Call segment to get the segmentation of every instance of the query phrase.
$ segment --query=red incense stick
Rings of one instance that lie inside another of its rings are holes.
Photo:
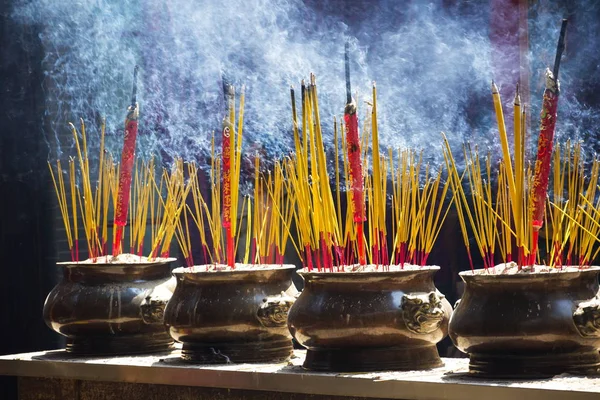
[[[349,44],[346,42],[345,51],[345,64],[346,82],[347,102],[344,113],[348,158],[350,167],[352,198],[354,209],[354,221],[356,225],[356,230],[359,264],[366,265],[366,260],[363,228],[363,224],[366,219],[365,213],[364,194],[364,183],[361,158],[361,151],[358,130],[358,120],[356,112],[356,103],[352,100],[350,81],[349,52]]]
[[[113,257],[121,253],[121,243],[124,227],[127,223],[127,217],[129,204],[131,185],[133,164],[134,164],[136,140],[138,128],[138,119],[139,113],[137,101],[137,82],[138,66],[135,66],[134,71],[132,97],[131,104],[128,108],[128,111],[125,122],[125,129],[123,149],[122,152],[117,201],[114,222],[116,226],[116,232],[114,237],[113,250]]]
[[[540,132],[532,193],[532,224],[533,228],[532,243],[532,249],[529,262],[532,266],[535,262],[537,250],[539,231],[543,224],[543,220],[548,182],[551,164],[553,142],[557,113],[557,109],[559,94],[559,88],[558,75],[561,55],[564,49],[564,44],[567,20],[563,19],[561,28],[553,71],[546,69],[546,87],[543,96],[543,102],[541,114]]]
[[[234,268],[234,240],[232,230],[232,204],[231,175],[232,149],[231,136],[233,133],[229,112],[233,106],[233,94],[232,87],[223,80],[223,86],[226,103],[227,111],[223,124],[224,124],[222,136],[222,159],[223,177],[222,200],[223,213],[222,224],[226,231],[226,257],[227,263],[230,267]]]

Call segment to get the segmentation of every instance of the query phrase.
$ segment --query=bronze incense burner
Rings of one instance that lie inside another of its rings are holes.
[[[49,294],[44,305],[43,314],[45,322],[50,328],[67,337],[66,352],[83,355],[113,355],[142,353],[163,351],[169,349],[173,343],[163,324],[164,309],[172,294],[171,263],[176,260],[171,258],[145,264],[135,264],[61,263],[63,278]]]
[[[233,269],[218,271],[196,271],[186,268],[178,268],[173,273],[178,281],[174,294],[165,311],[165,322],[172,337],[183,344],[181,356],[184,361],[209,364],[222,363],[278,362],[287,360],[292,354],[292,339],[286,325],[288,311],[295,299],[296,290],[292,282],[292,276],[295,270],[294,265],[265,265],[250,269]]]
[[[408,370],[433,368],[443,365],[435,345],[447,335],[448,323],[452,309],[445,297],[435,288],[433,277],[440,267],[424,267],[422,268],[383,272],[299,272],[305,282],[304,290],[290,310],[288,321],[289,329],[296,340],[308,349],[304,367],[308,369],[322,371],[355,372],[385,370]]]
[[[599,266],[552,273],[529,273],[510,275],[495,275],[467,272],[459,274],[466,285],[464,295],[453,314],[449,329],[450,336],[455,345],[470,356],[470,373],[476,375],[509,378],[547,377],[563,373],[597,374],[600,369],[600,306],[598,276],[600,270]]]

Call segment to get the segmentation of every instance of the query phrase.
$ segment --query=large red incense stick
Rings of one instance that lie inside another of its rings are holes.
[[[356,112],[356,103],[352,100],[350,81],[349,54],[349,50],[348,43],[346,43],[345,52],[345,64],[346,80],[347,102],[344,115],[346,135],[348,158],[350,166],[352,200],[354,208],[354,221],[356,225],[356,230],[359,262],[362,266],[366,264],[366,260],[363,229],[363,224],[366,219],[365,213],[364,194],[364,183],[361,158],[361,150],[358,129],[358,120]]]
[[[557,108],[559,95],[559,88],[558,75],[561,55],[564,49],[564,42],[567,22],[564,18],[561,28],[553,71],[546,69],[546,87],[543,96],[543,102],[541,114],[540,132],[532,193],[532,223],[533,227],[532,246],[532,250],[530,258],[530,264],[534,265],[537,249],[539,231],[543,224],[545,205],[549,174],[551,166],[552,151],[557,112]]]
[[[222,224],[226,231],[226,255],[227,263],[230,267],[234,268],[234,245],[231,218],[232,220],[232,206],[231,175],[232,149],[231,136],[233,133],[230,116],[229,114],[232,107],[233,97],[233,92],[231,86],[224,81],[223,84],[226,106],[228,111],[225,116],[223,125],[222,142],[222,165],[223,177],[222,200],[223,213]]]
[[[132,95],[131,104],[128,108],[125,124],[124,142],[122,152],[117,201],[115,212],[115,218],[114,223],[116,226],[116,232],[114,237],[113,250],[113,256],[120,254],[124,226],[127,224],[127,219],[130,195],[133,164],[134,164],[136,140],[138,128],[138,118],[139,114],[137,100],[137,82],[138,66],[135,66],[134,70]]]

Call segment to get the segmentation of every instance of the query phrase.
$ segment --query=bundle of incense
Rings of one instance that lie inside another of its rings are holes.
[[[557,146],[553,155],[552,186],[553,190],[552,201],[548,201],[547,221],[545,225],[547,257],[547,263],[552,266],[559,267],[576,264],[582,266],[588,266],[596,257],[598,253],[597,239],[600,233],[600,227],[597,210],[600,205],[600,199],[596,199],[597,193],[600,168],[600,161],[597,156],[592,159],[590,170],[586,172],[580,144],[572,145],[569,141],[562,146]]]
[[[554,165],[552,172],[552,200],[548,200],[548,209],[544,223],[545,227],[546,255],[537,254],[537,263],[560,268],[565,265],[577,264],[582,267],[589,266],[599,252],[598,242],[600,234],[600,225],[597,221],[599,216],[600,200],[596,199],[600,172],[600,160],[596,157],[592,158],[590,170],[585,172],[580,143],[573,146],[568,142],[563,146],[558,146],[552,157]],[[500,161],[496,188],[492,188],[489,182],[491,177],[489,156],[482,163],[476,151],[465,150],[465,157],[467,168],[463,176],[459,177],[447,143],[445,141],[445,155],[452,172],[451,176],[453,189],[458,195],[457,211],[472,267],[472,262],[468,244],[466,219],[470,225],[474,239],[478,247],[486,270],[495,266],[495,262],[507,263],[512,261],[511,254],[512,242],[519,242],[518,232],[530,227],[532,215],[525,208],[521,210],[523,216],[521,226],[517,225],[512,210],[508,184],[508,177],[504,160]],[[524,187],[520,188],[524,196],[521,206],[526,207],[531,196],[529,188],[532,188],[533,176],[531,169],[526,169],[523,173]],[[531,258],[525,253],[526,257],[519,257],[518,268],[523,267],[523,262],[530,262]],[[495,248],[500,248],[501,258],[497,260],[494,252]],[[468,192],[461,185],[462,181],[467,181]],[[531,243],[526,243],[523,248],[526,252]],[[481,163],[486,165],[485,172],[481,171]]]
[[[154,186],[160,196],[159,199],[162,211],[160,220],[156,227],[155,234],[153,231],[153,243],[149,259],[153,259],[158,256],[163,257],[169,257],[170,245],[180,220],[180,216],[185,206],[185,201],[191,187],[188,181],[187,185],[184,176],[184,167],[182,159],[177,159],[172,168],[171,172],[163,169],[160,185],[154,181]]]
[[[468,255],[471,269],[474,270],[467,225],[467,221],[472,229],[472,233],[480,253],[485,270],[495,265],[497,243],[501,251],[502,259],[506,262],[511,261],[513,235],[519,230],[518,226],[510,225],[517,223],[516,219],[511,218],[512,207],[515,198],[511,197],[508,168],[505,162],[501,160],[496,177],[492,175],[492,162],[489,154],[482,160],[477,150],[474,151],[466,145],[463,152],[466,166],[463,176],[459,175],[448,141],[444,135],[444,156],[449,172],[449,179],[456,198],[456,210]],[[464,190],[463,183],[466,179],[468,191]],[[492,183],[495,179],[497,183],[497,188],[493,188]]]
[[[129,205],[132,176],[132,171],[134,163],[139,114],[137,100],[137,81],[138,65],[134,69],[133,85],[131,103],[128,109],[125,124],[125,128],[124,141],[121,158],[121,169],[120,173],[117,199],[114,223],[116,227],[116,231],[113,246],[113,255],[118,255],[121,251],[121,245],[123,230],[127,222],[127,217]]]
[[[289,189],[284,175],[285,167],[278,162],[275,163],[273,173],[260,174],[259,158],[257,156],[254,198],[248,197],[243,202],[241,213],[234,216],[239,227],[235,239],[234,254],[239,254],[245,264],[282,264],[287,244],[291,240],[290,229],[294,208],[293,197],[286,195]],[[200,233],[200,244],[205,262],[213,264],[224,264],[227,260],[225,239],[222,234],[221,203],[219,186],[220,178],[220,159],[214,159],[211,165],[211,180],[213,184],[210,201],[204,198],[198,179],[198,167],[193,163],[188,164],[189,185],[192,203],[184,208],[183,217],[176,224],[176,237],[189,268],[196,264],[192,254],[193,247],[197,245],[191,239],[188,223],[193,222]],[[241,239],[245,236],[242,252],[238,251]],[[234,266],[227,264],[229,268],[235,268],[235,259]],[[244,215],[247,222],[243,224]]]
[[[386,157],[380,153],[377,119],[376,89],[374,84],[371,109],[367,111],[362,147],[368,149],[370,137],[372,148],[373,172],[369,174],[362,173],[367,161],[361,167],[361,175],[365,175],[364,182],[367,202],[365,216],[368,223],[364,239],[369,244],[365,247],[364,264],[360,262],[358,233],[355,229],[354,183],[349,152],[340,152],[340,143],[347,143],[347,129],[339,136],[337,122],[334,118],[334,141],[335,197],[331,189],[328,165],[319,118],[316,79],[311,74],[310,85],[302,84],[302,118],[299,124],[294,89],[291,90],[293,130],[296,153],[285,164],[290,192],[294,197],[297,206],[293,213],[301,250],[299,254],[307,270],[328,271],[338,271],[340,266],[352,265],[357,259],[360,266],[370,262],[376,270],[387,270],[389,265],[412,263],[424,266],[450,207],[444,200],[449,187],[449,180],[442,184],[442,169],[434,177],[428,166],[422,172],[421,162],[415,163],[414,152],[399,152],[398,170],[394,169],[393,153]],[[392,221],[395,255],[390,258],[387,242],[388,217],[386,213],[388,188],[388,171],[392,171],[393,205]],[[341,207],[342,193],[345,184],[347,205],[344,215]],[[366,150],[360,154],[363,159],[368,160],[368,153]],[[426,178],[422,183],[421,174]]]
[[[372,89],[371,122],[372,152],[372,179],[367,182],[372,182],[369,199],[370,221],[370,231],[371,251],[373,263],[379,265],[385,265],[389,264],[389,259],[387,241],[386,221],[387,199],[387,183],[388,179],[386,165],[387,167],[386,159],[380,154],[379,139],[379,134],[377,120],[377,94],[375,82],[373,82]]]
[[[361,160],[361,150],[359,138],[358,127],[357,109],[355,101],[352,99],[350,77],[349,52],[349,44],[346,42],[345,54],[346,89],[347,101],[344,111],[344,118],[346,129],[347,150],[350,167],[350,175],[352,198],[352,202],[354,210],[354,222],[356,226],[356,232],[359,262],[362,266],[366,264],[365,249],[363,240],[363,225],[366,220],[364,198],[364,183],[363,170]]]
[[[93,179],[88,154],[86,129],[82,120],[80,131],[70,124],[78,156],[70,159],[68,169],[64,172],[61,162],[57,160],[55,169],[48,163],[66,233],[72,261],[79,262],[81,258],[78,244],[79,220],[82,224],[87,246],[87,256],[93,261],[97,261],[99,257],[108,255],[107,247],[110,223],[116,216],[109,212],[117,207],[119,165],[114,163],[112,155],[104,151],[104,121],[101,128],[99,157],[97,179]],[[156,182],[154,159],[147,162],[134,160],[133,182],[129,203],[131,207],[129,218],[129,252],[142,258],[148,222],[152,225],[152,234],[150,259],[157,256],[159,243],[164,251],[160,255],[167,255],[171,240],[171,234],[164,227],[173,225],[178,216],[177,211],[181,209],[182,195],[173,197],[182,191],[183,178],[180,173],[175,178],[164,172],[159,182]],[[68,192],[64,176],[66,175],[69,188]],[[113,243],[117,231],[113,229]],[[166,190],[166,199],[160,197]],[[176,171],[182,168],[177,166]]]
[[[442,185],[443,169],[440,168],[436,174],[431,173],[429,165],[425,167],[423,172],[422,153],[417,157],[415,152],[411,150],[398,151],[398,163],[395,169],[393,163],[393,156],[390,151],[389,159],[392,179],[392,228],[394,244],[391,264],[400,264],[403,268],[405,264],[426,266],[429,255],[440,232],[453,200],[446,202],[446,197],[450,184],[451,179],[446,179]]]
[[[471,199],[469,203],[462,184],[464,176],[459,175],[449,144],[444,136],[444,154],[449,169],[453,190],[457,196],[457,212],[472,267],[466,219],[469,223],[478,246],[486,269],[494,266],[494,242],[500,244],[502,262],[512,262],[512,242],[516,243],[518,251],[517,265],[519,270],[525,265],[533,266],[536,261],[554,267],[576,263],[583,267],[589,265],[598,254],[597,242],[600,230],[597,211],[600,202],[596,200],[600,166],[597,157],[592,160],[590,173],[586,175],[580,145],[571,146],[570,142],[552,152],[551,144],[544,135],[540,139],[544,155],[542,162],[538,153],[535,174],[525,164],[525,112],[521,107],[518,91],[515,97],[515,136],[514,176],[512,172],[512,161],[509,155],[501,103],[497,89],[494,84],[492,90],[503,152],[503,158],[500,162],[495,199],[490,183],[489,157],[486,161],[486,174],[481,172],[479,155],[465,150],[466,174]],[[553,178],[553,198],[547,200],[548,213],[538,211],[538,207],[546,207],[546,197],[544,192],[544,204],[540,205],[540,182],[545,180],[547,185],[551,171]],[[537,249],[538,232],[542,225],[542,218],[545,225],[546,259],[540,255]],[[545,135],[552,131],[543,120],[542,130]],[[550,169],[550,161],[554,161],[554,168]]]
[[[66,189],[63,169],[60,160],[56,160],[56,176],[53,171],[52,164],[48,163],[66,233],[72,261],[79,261],[80,257],[79,241],[78,210],[80,210],[89,256],[93,258],[106,253],[106,244],[108,216],[108,206],[111,193],[115,191],[114,168],[111,159],[104,159],[104,144],[105,124],[103,120],[101,127],[100,160],[98,182],[94,192],[92,191],[85,124],[80,119],[81,143],[79,139],[79,133],[73,124],[69,123],[77,153],[77,158],[70,158],[67,174],[69,185],[69,196]],[[100,225],[104,228],[101,236],[99,229]],[[79,180],[81,185],[76,185]]]
[[[273,173],[262,174],[259,178],[259,159],[257,155],[256,159],[255,182],[259,183],[255,187],[253,207],[254,211],[253,216],[254,225],[252,241],[252,262],[264,264],[282,264],[286,248],[287,242],[291,241],[296,246],[290,235],[290,230],[294,209],[294,199],[289,194],[290,187],[285,175],[285,167],[279,162],[275,162]],[[249,209],[248,215],[252,214]]]
[[[532,236],[532,247],[531,258],[528,264],[533,264],[537,250],[538,239],[539,231],[543,224],[543,220],[550,169],[554,133],[556,121],[559,92],[559,85],[558,76],[561,58],[564,48],[564,44],[567,22],[566,18],[562,23],[557,49],[553,71],[546,69],[546,86],[543,97],[541,116],[540,133],[538,143],[537,161],[536,159],[531,205],[533,235]]]
[[[292,109],[296,151],[294,157],[284,164],[289,187],[288,192],[294,199],[297,206],[294,213],[299,240],[303,249],[300,255],[307,268],[311,270],[315,267],[319,270],[333,268],[335,255],[337,264],[344,256],[341,246],[341,236],[327,169],[327,159],[323,142],[318,104],[316,78],[311,74],[310,85],[306,85],[302,81],[302,119],[301,138],[297,128],[295,105],[295,97],[292,89]]]
[[[235,127],[235,92],[234,87],[227,83],[224,78],[223,83],[224,94],[227,107],[227,112],[223,123],[222,146],[223,193],[222,196],[223,218],[222,225],[226,232],[226,254],[227,264],[233,268],[235,263],[234,246],[234,238],[236,234],[237,226],[237,219],[239,192],[239,181],[241,161],[242,136],[243,126],[244,94],[243,87],[240,98],[239,119],[237,128],[237,138]]]

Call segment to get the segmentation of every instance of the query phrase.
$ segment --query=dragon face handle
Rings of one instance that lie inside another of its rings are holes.
[[[443,295],[436,291],[426,293],[408,293],[403,295],[400,307],[402,312],[402,316],[408,330],[417,334],[429,334],[439,329],[445,316],[445,312],[442,305]]]
[[[288,312],[296,298],[282,291],[281,294],[273,296],[269,296],[263,299],[263,303],[259,307],[256,314],[258,321],[265,327],[282,327],[286,325]]]

